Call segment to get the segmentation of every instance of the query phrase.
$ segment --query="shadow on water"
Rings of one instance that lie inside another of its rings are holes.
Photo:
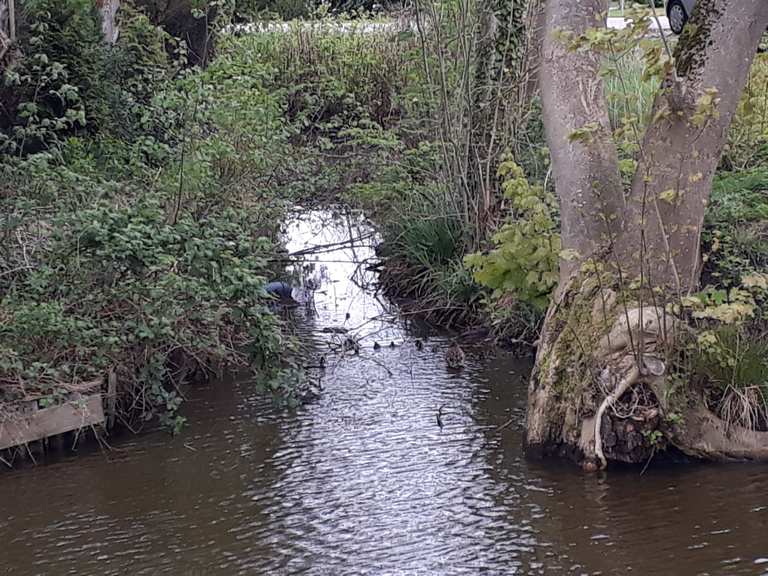
[[[636,470],[589,476],[567,465],[525,461],[521,451],[527,376],[531,363],[499,353],[489,359],[470,351],[466,368],[459,373],[446,370],[442,353],[449,342],[434,334],[419,351],[410,327],[368,288],[372,279],[363,264],[374,257],[371,231],[360,217],[316,212],[288,224],[291,251],[362,237],[362,242],[331,248],[309,257],[324,280],[312,308],[292,311],[292,325],[312,358],[328,355],[319,398],[293,411],[278,411],[246,382],[221,382],[195,390],[185,409],[192,425],[177,438],[154,434],[118,440],[110,453],[95,451],[34,468],[0,473],[0,536],[4,544],[0,574],[311,574],[315,575],[542,574],[768,574],[768,469],[752,466],[651,468],[641,477]],[[343,337],[323,330],[342,326],[361,343],[359,354],[342,357],[329,351]],[[373,341],[386,345],[374,351]],[[436,416],[443,405],[440,427]]]

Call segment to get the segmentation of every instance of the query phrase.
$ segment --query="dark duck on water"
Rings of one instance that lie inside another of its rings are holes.
[[[445,360],[448,367],[455,370],[463,368],[465,360],[465,354],[457,342],[455,342],[445,351]]]

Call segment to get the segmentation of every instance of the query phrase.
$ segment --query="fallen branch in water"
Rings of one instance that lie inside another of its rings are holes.
[[[501,425],[496,428],[495,431],[499,431],[503,429],[507,428],[514,423],[515,419],[515,417],[511,417],[511,418]]]
[[[348,239],[343,241],[314,246],[301,250],[287,254],[287,257],[296,257],[323,253],[347,246],[354,246],[363,240],[369,239],[375,236],[374,231],[356,238]]]

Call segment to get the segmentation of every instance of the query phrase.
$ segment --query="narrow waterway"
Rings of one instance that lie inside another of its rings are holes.
[[[226,381],[195,389],[184,408],[191,425],[175,439],[161,433],[115,440],[112,450],[85,449],[77,456],[55,456],[37,467],[0,471],[0,575],[230,575],[393,575],[622,574],[666,575],[731,574],[768,575],[768,468],[761,466],[700,466],[618,471],[590,476],[567,464],[525,461],[521,449],[527,376],[531,363],[481,345],[467,346],[467,366],[460,372],[447,371],[442,353],[451,342],[405,320],[375,295],[367,265],[373,259],[372,234],[361,217],[314,212],[288,225],[291,252],[318,245],[328,246],[309,258],[321,283],[313,307],[300,307],[288,315],[311,366],[326,356],[326,370],[310,369],[318,398],[293,411],[276,408],[247,381]],[[333,352],[350,335],[360,343],[359,355]],[[332,334],[328,328],[344,328],[348,334]],[[361,239],[351,245],[335,245],[351,238]]]

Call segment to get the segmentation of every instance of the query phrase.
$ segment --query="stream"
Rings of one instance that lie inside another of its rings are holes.
[[[519,574],[768,575],[768,467],[750,465],[665,467],[650,465],[641,477],[639,469],[613,470],[606,474],[585,474],[569,463],[526,461],[521,450],[530,362],[482,344],[466,345],[467,361],[463,371],[448,371],[442,354],[452,341],[402,316],[374,291],[375,274],[366,269],[374,259],[375,237],[361,215],[311,211],[289,221],[286,230],[290,252],[326,245],[307,259],[322,282],[312,305],[284,312],[311,365],[326,357],[326,369],[309,369],[318,397],[294,410],[278,408],[248,381],[229,380],[193,388],[183,410],[191,425],[175,438],[161,432],[115,438],[109,450],[84,446],[77,455],[54,454],[38,465],[0,471],[0,539],[3,543],[0,575],[320,575],[498,575]],[[350,334],[360,343],[359,354],[334,352]],[[328,328],[343,328],[348,334],[329,333]]]

